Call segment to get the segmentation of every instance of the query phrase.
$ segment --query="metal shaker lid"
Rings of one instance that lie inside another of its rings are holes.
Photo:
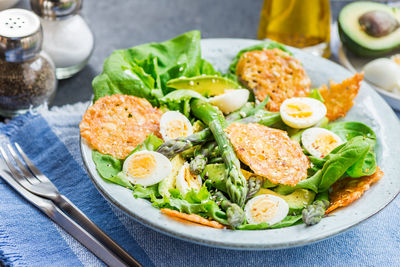
[[[70,17],[79,13],[82,5],[82,0],[30,0],[31,8],[36,14],[42,18],[50,20],[62,20]]]
[[[9,62],[21,62],[32,58],[41,51],[42,41],[43,39],[40,21],[39,17],[32,12],[24,9],[9,9],[0,12],[0,58]]]

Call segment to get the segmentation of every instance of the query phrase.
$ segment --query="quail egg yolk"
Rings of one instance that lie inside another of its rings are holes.
[[[312,144],[312,147],[317,150],[320,151],[323,156],[328,155],[333,149],[337,147],[339,143],[332,135],[324,134],[320,134],[315,140]]]
[[[309,117],[312,115],[313,111],[311,107],[304,103],[298,102],[296,103],[292,103],[287,105],[286,107],[286,111],[289,116],[296,118],[304,118]]]
[[[193,176],[190,172],[189,168],[185,168],[184,171],[184,175],[183,177],[187,184],[190,189],[200,190],[201,184],[198,183],[196,177]]]
[[[262,198],[264,199],[260,199],[254,203],[253,204],[250,211],[252,218],[258,223],[269,221],[273,218],[275,217],[278,207],[278,203],[271,200],[267,198]]]
[[[175,139],[181,137],[187,136],[189,131],[188,125],[183,121],[181,120],[175,119],[177,120],[171,120],[168,124],[166,131],[169,138],[171,139]]]
[[[142,153],[144,154],[139,154],[135,155],[130,159],[128,169],[127,167],[128,172],[132,177],[139,178],[145,178],[147,177],[155,171],[156,167],[156,160],[153,155],[149,154],[146,154]]]

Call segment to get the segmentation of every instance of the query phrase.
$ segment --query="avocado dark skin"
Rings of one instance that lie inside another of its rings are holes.
[[[357,55],[364,57],[374,57],[381,56],[393,51],[400,49],[400,8],[391,7],[382,3],[362,1],[355,1],[346,5],[341,11],[338,18],[338,27],[340,39],[346,48]]]
[[[369,35],[373,37],[377,37],[377,38],[385,36],[391,33],[396,30],[399,26],[399,22],[392,16],[386,12],[377,10],[375,11],[370,11],[362,15],[359,19],[359,23],[362,29]]]

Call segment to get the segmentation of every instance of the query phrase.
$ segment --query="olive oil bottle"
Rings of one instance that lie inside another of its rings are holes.
[[[260,21],[258,33],[258,38],[263,39],[267,38],[273,40],[295,47],[302,48],[320,56],[329,57],[330,53],[329,43],[330,39],[330,5],[329,0],[264,0],[263,6],[260,17]]]

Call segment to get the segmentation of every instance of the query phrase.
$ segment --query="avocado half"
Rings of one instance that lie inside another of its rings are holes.
[[[359,22],[359,18],[366,13],[372,11],[377,11],[386,12],[390,16],[400,22],[400,9],[391,7],[380,3],[360,1],[361,2],[354,2],[347,5],[341,10],[338,20],[338,25],[340,38],[343,44],[350,50],[356,54],[362,56],[377,56],[385,54],[394,50],[400,48],[400,27],[385,36],[379,37],[374,37],[367,34],[362,28]]]

